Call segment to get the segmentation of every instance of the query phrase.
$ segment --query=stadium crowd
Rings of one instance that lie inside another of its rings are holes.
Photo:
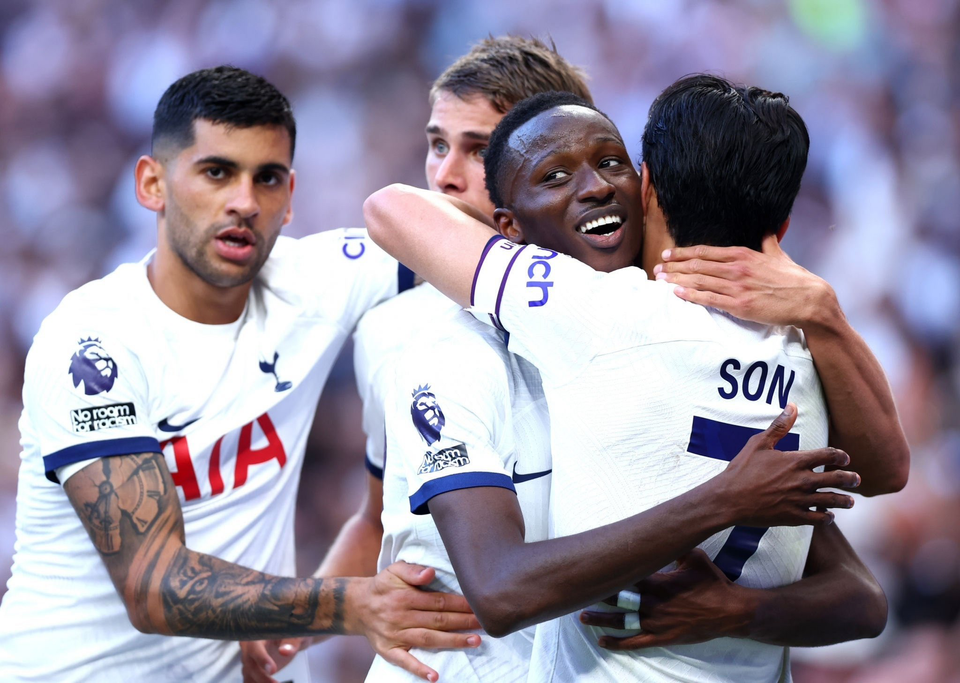
[[[648,106],[657,92],[683,74],[704,70],[789,94],[811,131],[811,158],[784,246],[794,259],[832,283],[849,318],[877,353],[893,386],[913,456],[910,483],[899,495],[858,500],[855,509],[838,515],[839,523],[884,586],[890,605],[890,621],[882,637],[814,651],[793,650],[796,681],[960,681],[960,356],[960,4],[955,0],[814,0],[657,3],[621,0],[450,3],[439,0],[357,0],[346,2],[239,0],[159,0],[133,4],[110,0],[67,3],[12,0],[0,7],[0,354],[0,580],[6,583],[12,551],[24,356],[41,321],[71,289],[144,255],[154,242],[154,217],[135,202],[132,165],[147,148],[153,107],[167,85],[189,70],[226,62],[263,74],[291,98],[299,125],[294,236],[361,223],[361,205],[367,194],[393,181],[422,185],[429,84],[450,61],[487,33],[550,35],[566,59],[586,69],[597,104],[617,123],[635,156]],[[364,442],[348,349],[337,366],[321,400],[301,484],[298,511],[298,562],[303,575],[314,569],[362,492]],[[317,681],[362,681],[372,654],[363,639],[338,639],[317,646],[311,654]]]

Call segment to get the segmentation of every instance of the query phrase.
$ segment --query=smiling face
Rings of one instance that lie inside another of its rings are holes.
[[[483,155],[489,142],[490,135],[503,116],[483,95],[475,95],[464,99],[440,90],[432,107],[431,116],[426,129],[428,148],[425,169],[429,189],[441,192],[465,201],[488,215],[492,215],[494,208],[484,184],[484,166]]]
[[[190,271],[204,282],[215,287],[228,288],[251,282],[265,262],[282,228],[292,217],[291,201],[293,186],[290,137],[286,129],[280,126],[232,127],[199,119],[194,122],[194,143],[163,162],[163,213],[158,250],[170,252]]]
[[[509,138],[511,168],[504,171],[512,176],[503,186],[504,208],[497,209],[495,217],[502,233],[515,240],[532,243],[572,256],[598,270],[608,272],[634,264],[641,252],[643,219],[641,199],[641,180],[614,125],[600,113],[582,106],[565,105],[542,112],[519,127]]]

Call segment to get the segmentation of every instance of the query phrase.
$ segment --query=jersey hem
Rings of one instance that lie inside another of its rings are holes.
[[[369,457],[365,457],[364,462],[365,467],[370,474],[382,482],[384,478],[384,468],[376,465],[377,464],[373,463]]]
[[[411,514],[422,515],[430,514],[427,503],[435,496],[451,491],[471,488],[494,487],[504,488],[517,493],[510,476],[501,473],[483,472],[469,472],[444,477],[427,482],[416,492],[410,496],[410,504]]]
[[[43,457],[46,478],[53,483],[60,484],[59,480],[56,474],[56,470],[67,465],[98,458],[143,453],[162,453],[158,440],[152,437],[127,437],[80,444],[68,447]]]

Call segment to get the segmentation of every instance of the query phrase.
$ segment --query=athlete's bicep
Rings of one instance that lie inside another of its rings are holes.
[[[145,625],[163,618],[161,604],[154,604],[146,589],[160,580],[174,555],[184,544],[184,525],[179,499],[162,453],[148,452],[122,456],[106,457],[95,460],[71,476],[64,484],[64,490],[104,562],[117,590],[124,602],[134,624]]]
[[[509,567],[504,566],[504,559],[510,555],[505,552],[509,547],[524,544],[525,529],[523,516],[516,493],[506,488],[494,487],[477,487],[450,491],[436,496],[429,501],[429,510],[440,533],[463,592],[480,619],[484,621],[484,611],[490,607],[484,603],[493,594],[505,571],[509,571]]]

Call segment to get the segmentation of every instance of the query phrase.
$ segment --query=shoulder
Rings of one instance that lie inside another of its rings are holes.
[[[501,332],[476,320],[467,312],[458,310],[445,317],[441,323],[428,330],[424,330],[410,339],[401,355],[398,367],[401,381],[422,383],[429,380],[460,392],[466,391],[484,394],[502,395],[510,391],[512,374],[510,370],[510,355],[505,346]]]
[[[329,276],[336,277],[339,272],[352,270],[371,261],[391,261],[392,259],[370,239],[365,228],[338,228],[317,233],[301,238],[279,236],[259,276],[267,282],[300,274],[315,277]],[[298,270],[298,266],[308,266],[307,270]]]
[[[137,278],[146,278],[142,264],[124,264],[103,278],[89,282],[67,294],[56,308],[43,321],[34,339],[34,346],[60,342],[79,334],[96,335],[111,334],[115,336],[127,336],[127,331],[131,329],[131,316],[139,315],[143,308],[137,301],[137,293],[144,283],[136,282]]]

